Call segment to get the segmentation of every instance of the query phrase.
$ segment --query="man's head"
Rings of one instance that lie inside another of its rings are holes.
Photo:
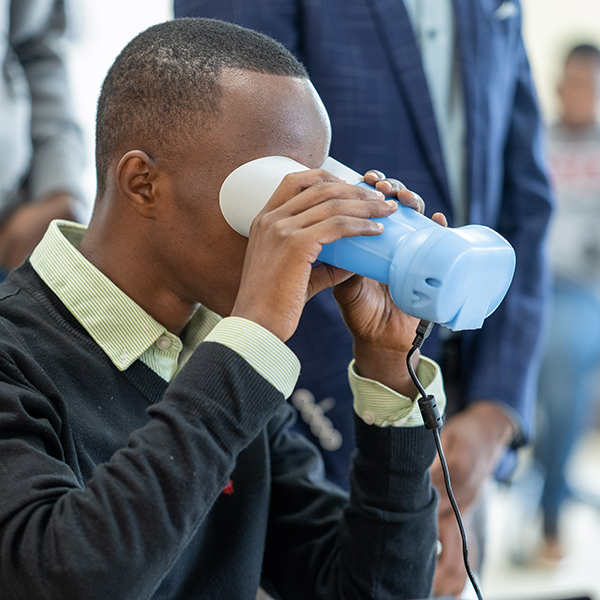
[[[98,104],[96,139],[96,151],[98,174],[98,189],[100,196],[105,188],[107,170],[115,155],[126,148],[129,140],[133,139],[166,149],[179,145],[181,136],[199,127],[208,130],[219,111],[223,92],[219,79],[223,69],[239,69],[259,73],[300,78],[308,78],[305,68],[279,43],[259,33],[220,21],[205,19],[178,19],[151,27],[134,38],[123,50],[113,64],[104,82]]]
[[[283,46],[266,36],[228,23],[204,19],[179,19],[151,27],[128,44],[109,71],[99,101],[97,123],[98,198],[88,233],[82,242],[81,251],[151,314],[155,303],[151,296],[163,293],[162,304],[168,304],[170,296],[187,303],[202,302],[223,315],[230,310],[237,291],[247,241],[228,227],[218,208],[219,189],[226,176],[239,165],[262,156],[285,155],[312,168],[320,166],[328,154],[330,131],[328,116],[302,65]],[[133,281],[132,268],[139,280]]]
[[[595,123],[597,114],[598,101],[600,97],[600,51],[595,45],[583,44],[574,47],[568,54],[565,63],[562,81],[559,85],[558,91],[562,106],[562,121],[567,127],[580,128],[589,127]]]

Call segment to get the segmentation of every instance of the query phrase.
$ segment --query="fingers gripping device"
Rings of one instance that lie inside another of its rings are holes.
[[[385,229],[381,235],[344,238],[323,246],[318,260],[387,284],[393,301],[406,314],[442,325],[454,331],[480,328],[485,320],[499,305],[509,288],[515,270],[515,253],[510,244],[498,233],[485,226],[471,225],[455,228],[446,228],[409,208],[399,205],[398,210],[390,216],[373,220],[383,222]],[[229,225],[240,234],[248,236],[252,222],[287,174],[307,170],[305,166],[287,157],[273,156],[251,161],[234,170],[223,183],[220,193],[221,210]],[[328,157],[322,168],[352,184],[368,187],[359,173]]]

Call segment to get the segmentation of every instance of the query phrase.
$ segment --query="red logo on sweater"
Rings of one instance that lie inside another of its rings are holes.
[[[234,482],[230,479],[227,485],[221,492],[227,495],[232,495],[234,492],[233,483]]]

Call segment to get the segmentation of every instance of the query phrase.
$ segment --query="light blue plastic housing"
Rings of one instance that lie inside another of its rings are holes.
[[[374,220],[384,223],[384,232],[379,236],[345,238],[324,246],[319,256],[319,260],[387,284],[394,303],[404,312],[412,316],[438,323],[452,330],[476,329],[481,327],[484,320],[497,308],[509,288],[515,270],[515,253],[509,243],[495,231],[481,225],[470,225],[458,228],[445,228],[411,209],[401,205],[392,216]],[[367,186],[364,182],[357,185]]]
[[[324,246],[319,256],[319,260],[389,285],[392,300],[402,311],[412,316],[437,323],[455,331],[480,328],[485,320],[500,304],[509,288],[515,271],[515,254],[513,248],[501,235],[486,226],[472,225],[456,228],[445,228],[411,209],[401,205],[392,216],[375,220],[384,224],[384,232],[377,236],[345,238]],[[240,166],[223,183],[220,197],[221,207],[226,220],[238,232],[247,236],[253,219],[261,210],[286,174],[308,169],[287,157],[265,157]],[[354,184],[368,187],[360,175],[329,157],[322,167]]]

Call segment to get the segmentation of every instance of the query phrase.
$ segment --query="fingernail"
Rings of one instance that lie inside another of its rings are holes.
[[[394,200],[386,200],[386,203],[391,206],[397,206],[397,202]]]

